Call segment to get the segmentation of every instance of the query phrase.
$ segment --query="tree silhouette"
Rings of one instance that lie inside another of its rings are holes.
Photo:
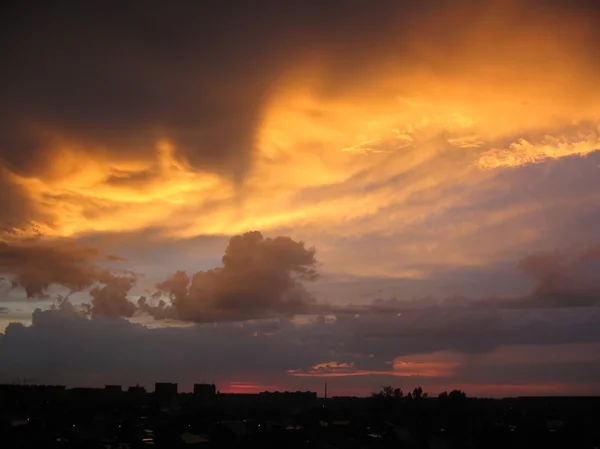
[[[394,388],[391,386],[384,386],[379,392],[375,392],[371,395],[372,397],[387,398],[393,398],[398,399],[403,398],[404,394],[401,388]]]
[[[467,399],[466,393],[461,390],[455,390],[457,389],[453,390],[449,393],[448,398],[452,400],[461,400],[459,401],[466,400],[466,397]]]
[[[423,391],[422,387],[418,387],[414,388],[412,392],[410,392],[405,395],[401,388],[395,388],[389,385],[383,387],[379,392],[375,392],[370,395],[374,398],[381,398],[401,400],[401,399],[412,400],[417,400],[426,399],[429,395]]]
[[[459,401],[463,401],[467,399],[466,393],[461,390],[456,389],[454,390],[453,390],[449,393],[445,391],[439,394],[438,396],[438,400],[443,401],[453,401],[455,402]]]
[[[457,389],[448,392],[443,392],[438,395],[438,399],[439,409],[446,423],[448,434],[452,437],[456,444],[460,444],[466,436],[468,432],[468,404],[465,392]]]
[[[422,399],[426,399],[428,396],[428,394],[423,392],[423,391],[422,387],[417,387],[413,389],[412,395],[412,399],[418,400]]]

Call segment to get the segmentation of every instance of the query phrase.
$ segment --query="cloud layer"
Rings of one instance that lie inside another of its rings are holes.
[[[597,352],[600,342],[597,310],[572,309],[523,312],[494,310],[458,313],[443,307],[403,317],[354,318],[344,321],[299,324],[287,321],[266,321],[241,324],[197,325],[185,328],[149,328],[123,320],[86,319],[70,310],[35,311],[32,326],[10,325],[0,343],[0,352],[3,362],[1,381],[27,376],[42,382],[76,385],[133,384],[140,382],[149,386],[155,381],[178,381],[185,391],[195,382],[216,379],[221,390],[234,390],[233,385],[242,383],[292,389],[305,388],[320,390],[325,378],[334,394],[368,394],[381,384],[392,383],[407,388],[423,384],[432,394],[453,386],[464,387],[473,394],[498,396],[515,394],[548,393],[575,393],[598,394],[597,374],[600,368]],[[538,383],[537,391],[526,387]]]
[[[140,368],[155,354],[182,372],[195,372],[206,359],[233,389],[266,384],[314,387],[325,377],[344,379],[346,391],[358,391],[386,376],[420,383],[494,385],[497,391],[567,391],[596,391],[585,372],[595,373],[596,315],[600,287],[598,283],[600,118],[598,7],[593,0],[401,1],[260,1],[232,8],[222,2],[168,6],[154,1],[65,3],[58,6],[15,4],[4,10],[7,20],[0,33],[4,66],[0,112],[0,277],[0,330],[13,320],[0,345],[0,355],[10,363],[5,376],[28,374],[55,381],[107,379],[112,365],[123,378],[175,376],[152,362],[146,375]]]
[[[442,0],[415,2],[382,0],[373,8],[361,2],[293,2],[286,6],[270,0],[232,13],[226,5],[213,5],[208,11],[193,4],[166,9],[160,2],[113,6],[97,2],[53,8],[12,6],[8,11],[10,25],[3,30],[9,81],[2,84],[2,95],[13,108],[2,110],[0,183],[3,187],[2,218],[4,231],[24,235],[78,236],[89,233],[133,231],[154,226],[170,237],[241,233],[252,229],[273,230],[292,226],[320,230],[334,225],[339,233],[356,235],[373,231],[360,222],[387,207],[403,207],[417,195],[438,194],[459,184],[478,182],[480,169],[505,168],[593,152],[598,148],[598,64],[588,49],[600,42],[590,1],[495,1],[484,4],[471,0],[450,4]],[[419,212],[423,219],[435,212],[429,207]]]

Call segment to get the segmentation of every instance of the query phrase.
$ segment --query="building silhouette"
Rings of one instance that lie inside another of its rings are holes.
[[[105,391],[108,393],[116,394],[122,392],[122,388],[121,385],[106,385],[105,387]]]
[[[170,383],[156,382],[154,392],[156,396],[162,398],[169,398],[177,396],[178,392],[178,383]]]
[[[213,384],[194,384],[193,393],[195,398],[201,400],[209,400],[213,399],[216,395],[216,386],[213,382]]]
[[[134,386],[130,386],[128,389],[128,393],[131,394],[142,395],[146,394],[146,390],[145,387],[138,385]]]

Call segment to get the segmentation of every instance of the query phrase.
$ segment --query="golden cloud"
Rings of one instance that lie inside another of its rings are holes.
[[[114,148],[91,148],[89,142],[56,132],[58,137],[49,140],[47,166],[34,173],[22,173],[3,167],[9,183],[21,189],[40,217],[24,226],[23,235],[38,233],[53,237],[78,236],[86,233],[131,231],[149,227],[161,229],[165,237],[178,238],[201,234],[230,235],[254,229],[269,231],[288,227],[315,233],[334,228],[341,235],[398,232],[407,224],[419,222],[449,204],[414,205],[418,195],[433,195],[459,183],[466,184],[494,175],[493,170],[588,154],[600,148],[600,92],[595,82],[596,66],[580,48],[592,31],[580,14],[565,16],[552,11],[525,21],[522,7],[516,2],[495,2],[480,11],[479,19],[458,31],[438,17],[460,19],[458,10],[420,19],[419,27],[408,27],[411,38],[390,36],[390,49],[370,53],[362,48],[365,67],[357,72],[333,70],[338,62],[329,50],[293,60],[269,90],[254,131],[256,148],[251,166],[242,183],[211,170],[203,170],[190,163],[181,147],[167,133],[155,141],[155,147],[121,156]],[[392,50],[404,42],[407,47],[402,55],[394,57]],[[434,29],[447,30],[449,35],[430,33]]]

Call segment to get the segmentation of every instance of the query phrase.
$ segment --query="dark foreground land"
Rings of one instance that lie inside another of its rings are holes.
[[[516,398],[497,400],[467,398],[462,392],[454,392],[434,399],[421,394],[407,395],[381,393],[370,398],[317,398],[315,393],[267,393],[255,395],[204,394],[147,394],[141,388],[122,393],[119,388],[67,390],[63,387],[24,386],[4,385],[0,387],[0,448],[7,448],[207,448],[384,448],[504,448],[600,448],[600,398]]]

